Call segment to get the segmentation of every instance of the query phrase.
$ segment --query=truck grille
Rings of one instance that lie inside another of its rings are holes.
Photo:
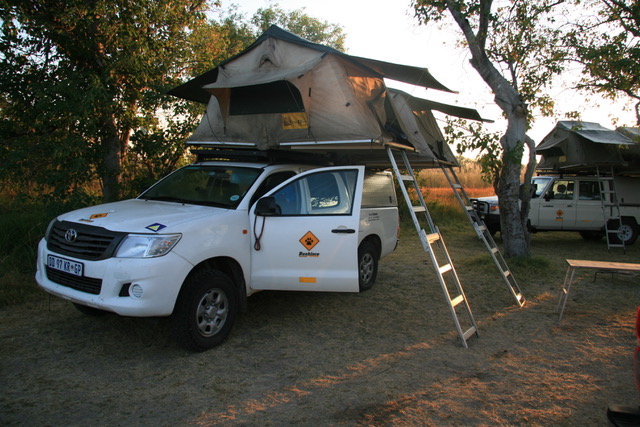
[[[74,275],[59,271],[46,267],[46,273],[49,280],[58,284],[80,291],[96,295],[100,294],[102,283],[102,279],[76,276]]]
[[[476,199],[470,199],[473,208],[480,214],[488,214],[489,210],[488,205],[486,202],[482,202]]]
[[[56,221],[51,229],[47,238],[47,248],[51,251],[81,259],[90,260],[97,260],[106,259],[112,256],[119,243],[126,235],[126,233],[113,232],[104,228],[63,221]]]

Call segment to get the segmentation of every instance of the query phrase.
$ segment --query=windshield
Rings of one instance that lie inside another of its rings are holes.
[[[536,177],[532,179],[532,182],[535,187],[535,192],[533,196],[532,195],[533,198],[540,197],[546,187],[551,180],[551,178],[549,177]]]
[[[180,169],[166,177],[139,196],[139,199],[164,201],[222,207],[227,208],[235,208],[241,201],[247,191],[261,173],[261,169],[245,167],[223,166],[191,165]]]

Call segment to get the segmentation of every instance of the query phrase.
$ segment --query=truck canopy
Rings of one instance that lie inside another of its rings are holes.
[[[629,137],[638,132],[637,128],[627,128],[615,130],[608,129],[596,123],[576,121],[559,121],[554,128],[541,142],[536,148],[536,154],[543,156],[537,167],[538,171],[556,172],[570,172],[593,171],[598,167],[612,167],[619,173],[640,173],[640,144]]]
[[[245,50],[225,61],[213,69],[190,80],[168,93],[179,97],[208,105],[200,124],[187,142],[193,144],[242,146],[259,150],[284,149],[339,153],[351,162],[372,164],[380,160],[386,165],[385,144],[393,143],[416,153],[413,162],[423,166],[444,164],[459,165],[435,121],[433,110],[472,120],[483,121],[477,110],[429,101],[386,86],[385,78],[441,91],[452,92],[432,76],[426,68],[413,67],[347,55],[332,48],[310,42],[273,25]]]

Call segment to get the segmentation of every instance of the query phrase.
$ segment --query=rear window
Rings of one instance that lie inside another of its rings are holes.
[[[392,174],[389,172],[374,172],[368,171],[365,175],[362,202],[362,208],[381,207],[393,207],[397,206],[397,201]]]

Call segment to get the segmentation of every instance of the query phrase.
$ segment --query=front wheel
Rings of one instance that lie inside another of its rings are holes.
[[[230,333],[238,310],[238,301],[232,280],[226,275],[221,272],[213,270],[201,270],[195,272],[187,278],[178,297],[172,318],[173,332],[177,342],[183,347],[192,351],[203,351],[214,347],[222,343]]]
[[[359,290],[362,292],[371,289],[375,283],[378,267],[378,258],[379,258],[377,249],[374,244],[368,241],[364,241],[360,246],[358,250],[358,262],[359,284]]]

